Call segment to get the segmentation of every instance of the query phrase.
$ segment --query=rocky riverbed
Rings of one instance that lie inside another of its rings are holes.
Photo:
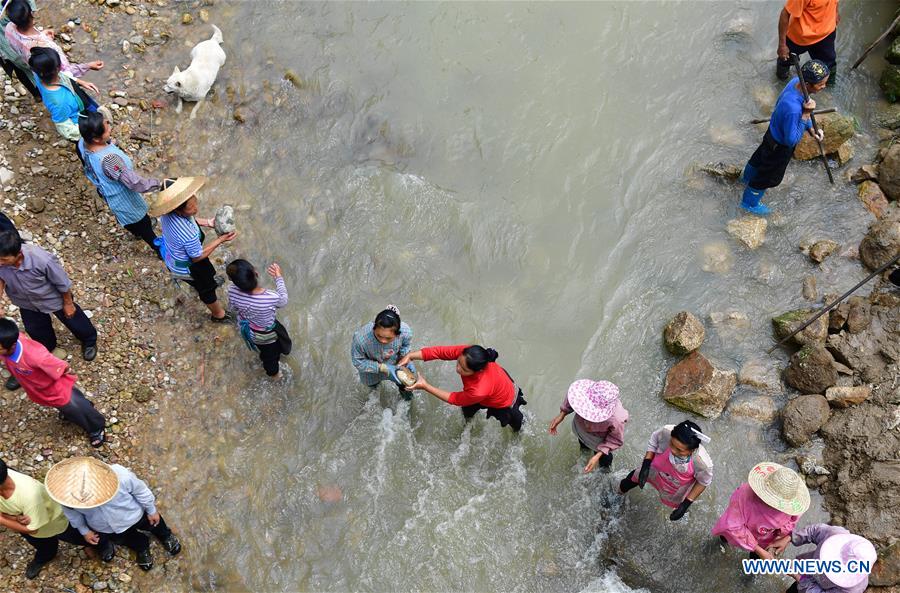
[[[11,217],[25,238],[58,255],[74,282],[75,300],[86,310],[99,331],[99,356],[90,364],[81,359],[79,344],[58,324],[57,334],[82,388],[108,419],[109,444],[95,452],[78,429],[57,419],[55,412],[32,404],[21,390],[0,392],[2,403],[0,455],[10,466],[41,480],[51,464],[73,455],[93,455],[132,468],[156,493],[162,514],[168,512],[166,474],[178,469],[158,466],[153,453],[179,435],[180,428],[160,431],[152,420],[166,397],[194,397],[193,379],[203,380],[203,364],[196,365],[204,344],[219,341],[232,330],[205,324],[205,309],[190,295],[172,284],[164,268],[143,242],[135,240],[116,221],[84,176],[72,145],[58,136],[43,106],[34,102],[21,85],[4,77],[0,110],[0,182],[3,188],[2,211]],[[176,143],[174,107],[161,87],[173,64],[186,65],[188,46],[205,37],[199,29],[188,44],[182,36],[208,20],[212,2],[84,0],[39,2],[38,26],[55,29],[58,40],[74,61],[105,60],[105,69],[85,76],[99,87],[115,118],[113,138],[134,159],[136,169],[151,176],[178,175],[176,161],[184,148]],[[182,591],[180,559],[170,560],[161,546],[153,545],[156,567],[148,573],[140,572],[127,549],[119,547],[115,561],[104,564],[63,543],[57,559],[34,581],[24,580],[24,569],[33,551],[20,538],[5,532],[0,541],[0,590],[12,592],[43,591]],[[19,320],[14,306],[6,313]],[[191,555],[190,546],[186,546],[181,558]]]

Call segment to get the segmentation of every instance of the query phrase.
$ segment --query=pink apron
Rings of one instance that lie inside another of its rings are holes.
[[[695,482],[694,473],[693,454],[689,462],[686,473],[679,473],[669,460],[671,451],[668,447],[664,452],[656,455],[652,461],[648,482],[658,491],[660,500],[663,504],[672,508],[677,508],[686,496],[690,488]],[[631,478],[633,482],[638,482],[638,472],[636,471]]]

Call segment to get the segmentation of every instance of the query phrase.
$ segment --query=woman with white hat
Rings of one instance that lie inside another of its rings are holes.
[[[211,313],[211,320],[215,322],[225,322],[233,319],[218,300],[216,293],[218,286],[215,269],[208,258],[219,246],[234,239],[237,233],[231,232],[218,237],[204,247],[205,236],[200,227],[214,228],[214,220],[194,218],[198,211],[197,191],[207,182],[207,177],[199,176],[164,180],[162,188],[149,211],[150,216],[159,217],[163,240],[163,251],[165,264],[173,277],[192,286]]]
[[[620,494],[625,494],[635,487],[643,488],[648,481],[658,492],[660,500],[663,504],[674,509],[670,515],[670,520],[676,521],[682,518],[692,504],[711,483],[713,478],[713,463],[704,446],[710,439],[694,422],[686,420],[677,425],[667,425],[651,434],[646,455],[639,470],[633,470],[619,483]]]
[[[852,534],[843,527],[820,524],[812,524],[793,532],[791,542],[795,547],[815,543],[816,549],[797,555],[797,559],[816,559],[826,562],[840,562],[842,567],[847,568],[849,562],[866,563],[871,567],[877,559],[877,553],[872,543],[863,537]],[[785,593],[864,593],[868,586],[868,574],[864,571],[851,572],[844,571],[813,575],[798,575],[794,577],[796,581]]]
[[[596,381],[582,379],[571,383],[560,409],[560,413],[550,422],[549,431],[551,435],[557,435],[557,428],[567,415],[574,412],[575,416],[572,423],[572,429],[578,439],[582,449],[595,452],[584,468],[584,473],[588,473],[599,467],[609,469],[613,458],[613,452],[624,444],[624,427],[629,417],[619,398],[619,388],[614,384],[606,380]]]
[[[73,457],[53,465],[45,476],[44,482],[48,495],[61,505],[70,524],[79,531],[88,543],[99,547],[102,560],[108,563],[114,556],[116,542],[135,551],[137,564],[142,570],[149,571],[153,566],[149,538],[141,532],[150,532],[159,540],[170,555],[175,556],[181,551],[181,543],[168,527],[156,508],[155,497],[146,484],[127,468],[117,464],[110,465],[91,457]]]
[[[810,503],[809,492],[802,478],[794,471],[777,463],[763,462],[758,464],[750,471],[747,482],[738,487],[731,496],[728,506],[712,529],[712,535],[717,535],[732,546],[743,549],[761,558],[770,559],[782,553],[791,540],[792,533],[801,515],[808,510]]]

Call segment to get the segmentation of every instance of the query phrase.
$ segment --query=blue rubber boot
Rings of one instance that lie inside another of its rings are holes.
[[[761,215],[765,215],[771,213],[771,211],[768,207],[761,203],[761,200],[766,191],[752,188],[748,186],[745,190],[740,205],[743,209],[754,214]]]
[[[748,185],[755,174],[756,171],[754,167],[748,163],[743,170],[742,174],[740,178],[740,182],[745,185]]]

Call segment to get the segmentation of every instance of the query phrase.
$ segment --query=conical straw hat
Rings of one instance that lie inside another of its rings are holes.
[[[172,184],[162,191],[158,192],[157,196],[149,208],[149,216],[158,217],[170,212],[185,202],[198,191],[209,180],[204,176],[197,176],[195,177],[179,177]]]
[[[748,482],[754,493],[769,506],[792,516],[799,516],[806,512],[810,505],[810,497],[809,492],[802,478],[794,471],[777,463],[763,462],[756,465],[749,473]]]
[[[73,457],[53,465],[48,472],[44,481],[47,492],[53,500],[66,507],[78,509],[88,509],[100,506],[110,501],[116,494],[119,484],[117,475],[109,465],[93,457]]]

